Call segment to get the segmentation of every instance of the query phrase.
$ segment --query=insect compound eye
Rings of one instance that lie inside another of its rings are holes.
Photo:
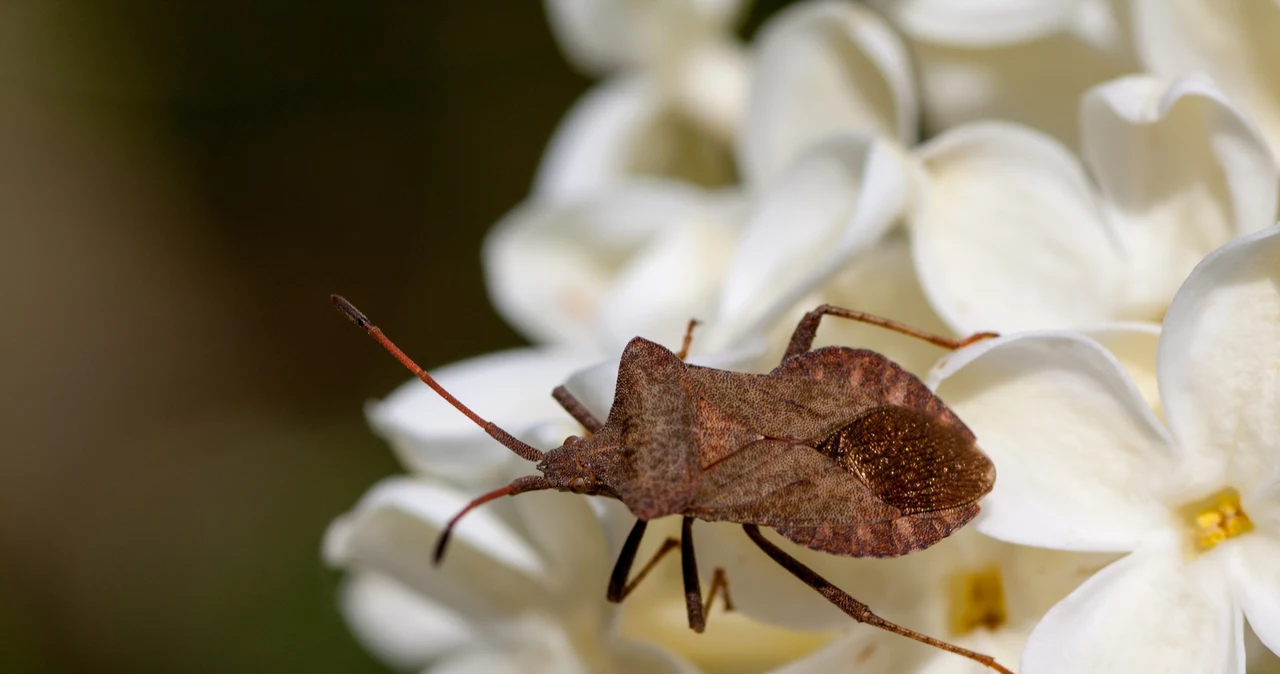
[[[574,435],[568,435],[562,444],[566,446],[574,444],[580,441],[582,439],[578,436]]]

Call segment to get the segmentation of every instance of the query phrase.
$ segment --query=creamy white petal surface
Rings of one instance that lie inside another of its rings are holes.
[[[716,186],[732,183],[734,175],[733,160],[728,140],[697,124],[653,76],[640,74],[624,74],[609,78],[587,92],[566,114],[545,150],[535,177],[533,193],[536,198],[560,201],[585,198],[622,185],[636,176],[664,177],[685,180],[699,185]],[[722,109],[708,114],[737,115],[735,111]],[[714,53],[706,56],[712,60],[706,67],[715,67]],[[715,94],[709,105],[723,98]]]
[[[1147,68],[1170,78],[1188,72],[1206,72],[1235,101],[1245,109],[1267,137],[1274,155],[1280,158],[1280,42],[1274,38],[1280,31],[1280,4],[1270,0],[1219,2],[1211,0],[1133,0],[1135,42]]]
[[[1186,565],[1176,549],[1148,549],[1125,557],[1101,571],[1049,612],[1029,639],[1020,670],[1026,674],[1159,672],[1197,674],[1234,674],[1243,672],[1242,616],[1223,575],[1213,565],[1218,560],[1206,559],[1196,564]]]
[[[482,417],[493,422],[527,443],[543,448],[548,435],[556,441],[577,430],[577,425],[551,397],[549,392],[577,370],[597,360],[590,351],[561,348],[531,347],[493,353],[431,370],[438,382]],[[403,464],[415,472],[441,476],[461,483],[486,485],[509,476],[513,464],[529,464],[499,443],[423,383],[415,379],[404,384],[382,401],[368,405],[367,414],[374,429],[388,440]]]
[[[939,43],[962,46],[994,46],[1025,42],[1065,28],[1079,5],[1079,0],[882,0],[872,3],[886,13],[895,24],[911,37]]]
[[[771,349],[764,362],[769,368],[778,364],[793,331],[804,314],[822,304],[851,308],[899,321],[925,331],[946,336],[951,332],[930,306],[920,287],[905,232],[897,230],[870,249],[856,256],[830,277],[814,292],[794,304],[789,312],[773,323],[768,339]],[[946,351],[936,346],[886,329],[836,317],[823,319],[814,343],[815,348],[830,345],[839,345],[876,351],[918,376],[923,376]]]
[[[834,133],[856,131],[883,135],[909,145],[915,140],[917,113],[912,77],[906,51],[892,31],[877,14],[853,3],[824,1],[796,4],[776,14],[762,29],[755,43],[754,72],[738,147],[738,161],[746,183],[751,186],[768,185],[811,145]]]
[[[402,584],[467,619],[483,622],[548,604],[551,597],[542,584],[548,570],[525,540],[500,516],[494,506],[473,511],[456,530],[444,562],[438,567],[431,564],[435,543],[446,522],[466,505],[471,496],[437,483],[407,478],[390,478],[376,485],[349,514],[333,522],[325,538],[325,554],[331,564],[370,569],[392,577]]]
[[[984,451],[994,460],[999,476],[977,524],[981,531],[1008,541],[1061,549],[1115,551],[1131,550],[1151,531],[1162,530],[1169,518],[1168,510],[1157,499],[1176,463],[1166,433],[1114,357],[1097,344],[1072,333],[1023,333],[981,342],[948,356],[932,376],[939,394],[973,431]]]
[[[1264,480],[1275,479],[1280,468],[1280,227],[1274,227],[1224,246],[1204,260],[1189,277],[1168,311],[1159,351],[1160,390],[1170,428],[1184,450],[1203,468],[1187,470],[1211,482],[1214,473],[1229,468],[1226,480],[1244,493]]]
[[[662,56],[663,52],[702,34],[727,30],[740,13],[744,5],[743,0],[647,0],[640,2],[629,0],[545,0],[545,5],[553,31],[566,54],[579,68],[589,72],[605,72],[619,68],[649,65]]]
[[[1068,24],[1029,40],[992,46],[965,46],[956,42],[909,38],[908,44],[918,72],[923,122],[927,133],[936,134],[962,124],[994,119],[1027,125],[1053,137],[1074,150],[1080,139],[1078,108],[1080,98],[1092,85],[1139,70],[1129,47],[1126,26],[1109,0],[1085,0],[1065,3],[1075,7]],[[973,21],[953,30],[984,33],[986,24]],[[885,6],[899,6],[898,0],[885,0]],[[955,2],[956,7],[973,3]]]
[[[901,215],[908,198],[907,166],[893,144],[868,135],[841,134],[828,139],[804,153],[756,203],[744,229],[740,243],[727,271],[715,321],[709,336],[713,349],[727,347],[742,337],[758,333],[859,254],[872,248]]]
[[[1124,269],[1113,237],[1103,222],[1088,177],[1072,155],[1053,140],[1023,127],[994,123],[966,125],[942,135],[917,151],[928,177],[926,192],[911,215],[915,260],[926,295],[940,315],[958,333],[1075,326],[1110,319]]]
[[[1079,332],[1102,346],[1116,358],[1149,406],[1160,416],[1162,412],[1157,377],[1157,354],[1161,325],[1154,323],[1122,322],[1095,325],[1081,328]]]
[[[1280,653],[1280,563],[1280,529],[1275,528],[1280,522],[1270,522],[1270,536],[1250,536],[1239,541],[1239,549],[1232,552],[1237,553],[1232,561],[1236,595],[1255,634],[1274,653]],[[1273,514],[1280,515],[1280,497],[1271,504]]]
[[[1100,188],[1104,208],[1124,243],[1131,271],[1126,290],[1131,299],[1127,315],[1159,319],[1175,291],[1194,265],[1212,250],[1231,239],[1275,224],[1277,186],[1277,168],[1263,139],[1229,101],[1209,83],[1191,76],[1168,82],[1153,76],[1134,76],[1113,81],[1092,90],[1082,102],[1083,155]]]
[[[393,579],[373,571],[356,571],[348,575],[341,587],[340,605],[349,626],[359,641],[382,660],[399,669],[420,668],[430,661],[458,648],[474,637],[474,630],[455,614],[405,587]]]
[[[484,246],[485,269],[490,293],[496,307],[514,325],[535,341],[572,345],[612,353],[637,334],[666,343],[680,339],[688,317],[708,315],[736,240],[736,216],[732,198],[669,181],[635,182],[586,200],[569,203],[550,203],[536,199],[515,209],[491,230]]]

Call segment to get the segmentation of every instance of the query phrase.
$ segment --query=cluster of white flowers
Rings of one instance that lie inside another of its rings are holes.
[[[484,251],[490,293],[497,308],[536,345],[439,368],[436,379],[478,412],[532,445],[550,448],[581,429],[548,395],[562,382],[601,419],[608,413],[620,348],[637,334],[676,347],[690,317],[702,319],[690,361],[743,371],[768,371],[801,313],[825,302],[894,318],[926,330],[958,336],[991,329],[1004,334],[951,353],[867,326],[829,320],[818,342],[875,349],[923,377],[969,426],[997,466],[998,480],[975,525],[922,552],[891,560],[853,560],[778,544],[890,620],[990,655],[1026,674],[1280,672],[1280,430],[1280,227],[1276,227],[1280,144],[1280,4],[1269,0],[813,0],[794,3],[767,19],[749,45],[732,32],[749,4],[741,0],[545,0],[551,24],[570,62],[604,79],[569,111],[546,151],[532,195],[492,229]],[[348,572],[341,603],[353,630],[370,649],[400,669],[445,674],[468,672],[980,672],[981,665],[853,622],[762,554],[736,525],[697,523],[700,567],[726,569],[735,611],[712,608],[705,635],[688,631],[675,562],[667,561],[621,606],[604,600],[609,570],[633,519],[618,502],[551,492],[501,499],[468,516],[442,566],[431,566],[431,550],[446,521],[471,498],[533,469],[415,380],[368,409],[369,417],[411,473],[377,485],[329,530],[324,554]],[[658,521],[638,556],[644,560],[666,534]]]

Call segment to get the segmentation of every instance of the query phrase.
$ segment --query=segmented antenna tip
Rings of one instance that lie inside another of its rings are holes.
[[[337,294],[331,294],[331,299],[335,306],[352,321],[361,327],[367,327],[369,323],[368,319],[353,305],[349,301]]]

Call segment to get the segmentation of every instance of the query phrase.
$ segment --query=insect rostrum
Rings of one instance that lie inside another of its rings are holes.
[[[473,501],[450,521],[435,550],[438,563],[454,524],[470,509],[501,496],[551,489],[620,499],[637,518],[611,576],[607,599],[621,602],[663,555],[680,546],[690,627],[702,632],[711,601],[721,591],[729,604],[726,577],[718,568],[705,605],[699,585],[692,536],[693,520],[735,522],[770,557],[856,619],[972,659],[1002,672],[1010,672],[990,658],[885,621],[762,536],[759,526],[773,527],[781,536],[812,549],[853,557],[891,557],[927,547],[964,525],[979,512],[978,499],[992,489],[996,472],[967,427],[918,379],[876,352],[842,347],[810,348],[822,316],[834,315],[888,327],[951,349],[991,335],[987,332],[961,341],[931,335],[881,318],[831,306],[818,307],[799,323],[780,366],[768,374],[738,373],[686,364],[681,355],[638,336],[629,343],[621,356],[615,399],[603,424],[561,386],[552,395],[591,433],[588,438],[569,437],[562,446],[542,453],[477,415],[437,384],[347,301],[334,295],[334,303],[416,375],[505,446],[536,464],[540,475],[522,477]],[[626,583],[648,520],[670,515],[683,516],[681,540],[668,539],[632,582]]]

